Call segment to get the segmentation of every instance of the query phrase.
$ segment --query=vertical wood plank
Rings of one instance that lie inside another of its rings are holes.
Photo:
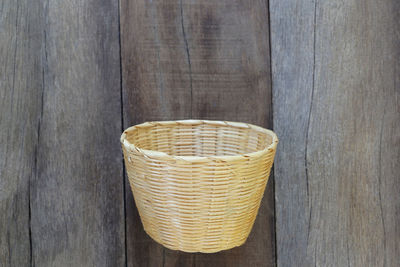
[[[270,0],[271,46],[271,51],[273,90],[273,112],[274,128],[280,141],[275,158],[274,172],[275,176],[276,226],[277,266],[312,266],[312,262],[307,258],[306,251],[309,233],[310,200],[309,195],[306,155],[308,136],[307,137],[313,86],[314,48],[314,21],[315,5],[314,0],[298,1],[284,0]]]
[[[400,56],[399,21],[399,1],[387,0],[379,2],[369,1],[318,1],[315,6],[315,42],[312,46],[301,38],[304,27],[290,23],[291,19],[283,15],[271,15],[271,26],[283,25],[272,32],[272,52],[274,91],[274,122],[281,141],[281,148],[277,155],[276,167],[277,187],[277,226],[278,266],[291,266],[300,262],[304,266],[314,265],[319,266],[396,266],[400,261],[400,232],[398,227],[400,203],[400,179],[400,146],[399,60]],[[309,50],[314,49],[314,78],[310,81],[310,75],[304,75],[303,67],[308,68],[308,64],[298,61],[298,68],[290,68],[301,56],[303,44]],[[302,99],[306,106],[297,108],[297,116],[286,114],[296,99]],[[287,12],[288,7],[272,0],[271,13]],[[289,79],[297,82],[292,86],[307,87],[305,95],[293,91]],[[286,29],[298,36],[292,39],[291,45],[285,46]],[[297,138],[290,133],[297,130],[303,137]],[[284,238],[291,238],[296,247],[288,246],[289,240]],[[280,62],[290,63],[279,67]],[[297,150],[292,144],[298,143]]]
[[[142,0],[136,1],[120,0],[121,20],[121,50],[123,86],[123,104],[124,128],[146,121],[183,119],[190,118],[191,108],[190,74],[186,55],[185,42],[182,31],[179,2],[171,0],[165,1],[155,1]],[[168,266],[170,255],[176,256],[176,252],[165,249],[154,241],[145,233],[135,206],[129,184],[126,178],[126,194],[127,260],[128,266]],[[182,266],[191,266],[191,258],[182,261]]]
[[[121,127],[119,47],[118,30],[118,2],[105,0],[74,1],[42,1],[45,20],[43,31],[42,63],[43,83],[42,93],[43,104],[39,127],[37,167],[36,177],[31,183],[32,223],[32,265],[37,266],[123,266],[125,261],[122,159],[119,143]]]
[[[170,119],[197,118],[241,121],[253,123],[271,128],[271,99],[268,27],[268,9],[266,1],[193,1],[176,0],[162,1],[133,1],[121,0],[121,33],[124,109],[124,127],[145,121]],[[273,179],[271,179],[266,192],[262,206],[249,240],[244,246],[216,254],[191,254],[164,249],[149,238],[144,232],[127,183],[127,253],[129,266],[271,266],[275,264],[274,251],[274,226]]]
[[[203,1],[199,2],[191,1],[183,1],[183,20],[186,31],[188,57],[190,57],[193,95],[193,101],[192,113],[194,118],[239,121],[251,123],[272,129],[272,114],[270,70],[268,1],[250,1],[246,0],[232,1]],[[273,177],[271,177],[266,189],[258,215],[249,238],[243,246],[214,254],[196,254],[195,259],[195,266],[275,266],[274,200],[273,193]]]
[[[35,153],[37,142],[37,125],[41,102],[40,91],[42,84],[42,75],[40,67],[41,55],[36,51],[40,51],[42,36],[42,14],[39,1],[9,1],[5,0],[1,2],[0,13],[0,266],[29,266],[31,262],[30,227],[30,193],[29,186],[31,177],[35,172]]]

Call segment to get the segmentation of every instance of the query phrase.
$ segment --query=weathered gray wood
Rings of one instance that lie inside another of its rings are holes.
[[[30,193],[29,186],[31,177],[35,172],[35,154],[37,142],[37,126],[41,103],[40,90],[42,86],[42,74],[39,66],[41,58],[40,51],[42,35],[41,27],[43,18],[38,1],[23,1],[3,0],[0,5],[0,138],[0,266],[29,266],[31,255],[30,244],[29,197]]]
[[[180,0],[162,1],[133,1],[121,0],[121,34],[124,102],[124,127],[145,121],[170,119],[199,118],[243,121],[253,123],[271,128],[271,96],[269,63],[268,10],[266,1],[203,1],[197,2]],[[247,243],[242,247],[228,251],[214,254],[191,254],[163,249],[144,233],[127,184],[127,253],[129,266],[269,266],[274,265],[274,223],[273,188],[271,179],[253,231]]]
[[[271,4],[272,50],[274,97],[274,126],[281,140],[275,164],[278,266],[397,266],[400,261],[400,231],[398,227],[400,203],[400,146],[399,60],[400,56],[399,20],[400,2],[393,0],[377,1],[317,1],[314,16],[311,11],[313,2],[281,1],[272,0]]]
[[[122,159],[119,140],[121,130],[120,81],[118,25],[118,2],[106,0],[100,1],[75,0],[71,1],[42,1],[45,20],[41,52],[42,62],[41,69],[44,87],[31,89],[41,91],[43,101],[39,128],[37,166],[36,177],[31,182],[32,265],[37,266],[123,266],[125,262],[123,178],[122,169]]]
[[[191,103],[190,92],[190,77],[186,54],[185,42],[183,38],[179,5],[179,1],[151,1],[143,0],[137,1],[121,0],[121,46],[122,58],[124,128],[146,121],[159,120],[168,120],[190,118]],[[154,241],[145,233],[135,206],[128,181],[126,181],[127,262],[129,266],[159,266],[168,265],[170,256],[175,257],[176,252],[165,249]],[[191,266],[191,262],[185,261],[185,265]]]
[[[306,151],[307,135],[313,85],[314,45],[314,1],[308,0],[299,2],[294,0],[270,0],[271,46],[272,77],[273,83],[273,114],[274,128],[280,140],[275,159],[274,171],[275,177],[276,227],[277,266],[312,266],[306,254],[308,239],[310,207],[309,203],[307,174]]]

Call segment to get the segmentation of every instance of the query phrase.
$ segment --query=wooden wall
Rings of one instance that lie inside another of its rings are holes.
[[[276,201],[277,263],[281,266],[397,266],[400,262],[400,63],[400,2],[395,0],[376,1],[372,0],[327,1],[288,1],[270,0],[273,87],[274,129],[281,140],[275,163]]]
[[[73,1],[6,0],[1,3],[0,18],[1,105],[0,156],[0,266],[121,266],[125,264],[125,233],[123,167],[118,138],[122,130],[121,113],[118,3],[114,1]]]
[[[272,127],[271,90],[268,27],[268,7],[264,1],[202,1],[198,2],[182,1],[138,1],[122,0],[121,5],[121,29],[124,127],[145,121],[193,118],[244,121],[268,127]],[[275,243],[274,238],[274,208],[272,183],[270,183],[250,238],[244,246],[214,255],[178,253],[164,248],[152,241],[142,230],[139,217],[134,207],[131,193],[127,191],[127,238],[127,252],[128,266],[142,266],[145,262],[157,266],[262,266],[274,264]]]
[[[60,1],[38,0],[3,0],[0,6],[0,266],[355,266],[398,266],[400,262],[400,15],[400,3],[396,0],[373,1],[281,0],[240,0],[229,1],[193,0],[80,0]],[[151,240],[143,231],[124,172],[119,137],[124,128],[144,121],[186,118],[243,121],[274,129],[280,138],[273,174],[268,185],[254,228],[246,244],[238,248],[214,254],[192,254],[168,250]]]

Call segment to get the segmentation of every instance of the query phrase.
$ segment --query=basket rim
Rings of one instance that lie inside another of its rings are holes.
[[[271,130],[248,123],[227,121],[209,120],[201,120],[187,119],[185,120],[161,121],[154,121],[146,122],[129,127],[123,131],[120,140],[121,144],[128,150],[132,151],[136,151],[148,158],[163,160],[183,161],[190,162],[206,162],[211,160],[216,161],[235,161],[244,158],[255,157],[274,151],[279,141],[277,135]],[[145,128],[157,125],[175,125],[197,125],[204,124],[226,126],[237,128],[245,128],[252,129],[258,132],[266,133],[272,137],[271,145],[270,143],[266,148],[253,152],[234,155],[222,156],[181,156],[171,155],[167,153],[153,150],[142,149],[129,142],[126,137],[128,132],[132,131],[138,128]]]

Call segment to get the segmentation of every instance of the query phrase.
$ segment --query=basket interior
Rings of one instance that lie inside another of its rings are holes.
[[[126,132],[126,139],[137,147],[143,149],[163,152],[173,156],[229,156],[254,152],[265,149],[272,143],[273,137],[267,132],[259,131],[252,128],[244,128],[231,126],[207,124],[206,123],[195,125],[183,125],[178,124],[170,125],[157,124],[146,127],[138,127]]]

